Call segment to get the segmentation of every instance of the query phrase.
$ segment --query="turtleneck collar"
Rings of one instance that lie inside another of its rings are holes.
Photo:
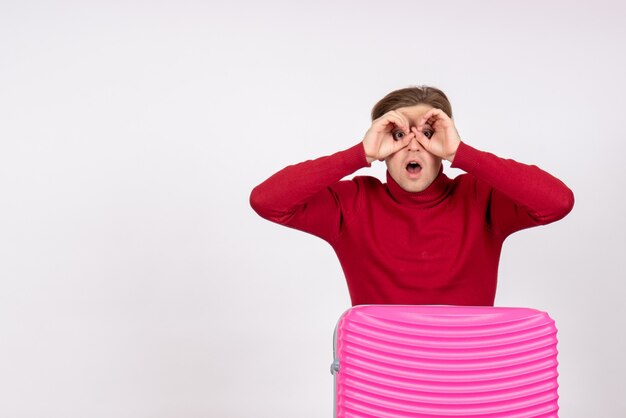
[[[387,184],[387,188],[392,198],[399,203],[404,204],[411,204],[426,207],[431,207],[441,202],[448,194],[452,182],[443,172],[443,166],[441,166],[438,174],[434,181],[424,190],[420,192],[409,192],[401,188],[399,184],[393,179],[388,171],[386,172]]]

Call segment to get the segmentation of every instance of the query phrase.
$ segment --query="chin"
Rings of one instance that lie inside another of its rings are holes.
[[[408,183],[410,184],[400,184],[400,185],[404,190],[408,192],[415,193],[421,192],[427,188],[428,187],[421,184]]]

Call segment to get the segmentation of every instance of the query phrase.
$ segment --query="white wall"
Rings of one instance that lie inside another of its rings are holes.
[[[413,1],[220,2],[202,1],[4,1],[0,12],[0,417],[221,417],[326,417],[332,415],[332,334],[336,319],[350,304],[342,273],[331,247],[317,238],[263,221],[247,205],[251,188],[283,166],[343,149],[357,143],[368,128],[370,107],[390,90],[417,84],[438,85],[451,97],[458,131],[472,146],[543,167],[565,181],[576,192],[576,207],[565,220],[547,227],[520,232],[505,243],[496,305],[533,307],[549,311],[559,326],[561,412],[565,418],[625,417],[625,240],[624,110],[626,106],[625,7],[618,1],[493,2]],[[385,170],[380,163],[366,173],[381,176]]]

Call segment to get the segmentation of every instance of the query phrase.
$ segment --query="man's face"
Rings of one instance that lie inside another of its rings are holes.
[[[438,175],[441,165],[442,159],[430,153],[422,148],[416,138],[413,138],[408,146],[388,156],[385,160],[388,170],[391,176],[402,189],[409,192],[420,192],[426,189],[434,180]],[[429,110],[434,107],[424,104],[419,104],[414,106],[402,107],[395,110],[404,115],[408,121],[410,127],[416,126],[421,117]],[[423,132],[428,137],[432,131],[432,127],[425,125]]]

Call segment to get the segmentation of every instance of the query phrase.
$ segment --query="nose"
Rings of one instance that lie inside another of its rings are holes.
[[[407,148],[409,151],[419,151],[422,149],[421,145],[418,141],[416,136],[414,134],[413,137],[410,142]]]

